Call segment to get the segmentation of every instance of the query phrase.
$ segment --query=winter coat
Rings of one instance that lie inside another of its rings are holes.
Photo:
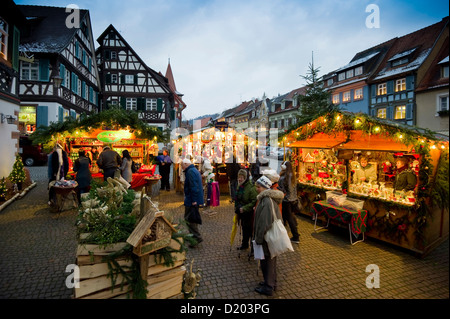
[[[68,172],[69,168],[69,161],[67,153],[63,150],[62,151],[62,163],[59,163],[59,157],[57,151],[54,151],[51,156],[50,161],[51,159],[51,176],[50,180],[57,180],[58,170],[60,174],[59,176],[59,180],[60,180],[65,177]]]
[[[197,205],[204,205],[204,200],[203,196],[204,196],[202,183],[202,179],[200,174],[193,164],[189,165],[184,171],[185,175],[184,188],[184,206],[192,206],[192,202],[197,202]]]
[[[283,174],[280,178],[278,182],[279,185],[279,189],[285,194],[284,201],[293,202],[297,201],[298,199],[296,185],[291,182],[291,179],[286,176],[286,174]]]
[[[122,177],[129,183],[131,183],[132,177],[132,160],[125,157],[120,168]]]
[[[235,210],[238,215],[243,218],[251,218],[253,215],[253,209],[256,204],[257,192],[255,187],[253,183],[248,179],[244,183],[239,186],[236,193]],[[237,212],[241,207],[243,211],[243,214]]]
[[[273,208],[278,219],[281,219],[281,215],[279,210],[278,205],[283,200],[284,194],[278,190],[268,189],[263,191],[257,196],[258,204],[256,208],[255,214],[254,225],[254,239],[257,244],[262,245],[265,257],[266,258],[270,258],[270,252],[268,248],[267,242],[264,240],[264,236],[271,227],[274,220],[272,210]]]
[[[394,188],[394,189],[400,191],[402,190],[407,191],[414,190],[417,183],[417,177],[415,173],[410,169],[406,168],[398,172],[395,179]]]
[[[92,180],[90,169],[89,171],[89,166],[91,162],[89,158],[84,156],[82,156],[75,160],[73,168],[74,172],[77,172],[76,176],[76,180],[80,189],[83,189],[89,186],[90,186],[91,178]]]
[[[105,149],[107,150],[102,151],[97,160],[97,165],[102,169],[114,168],[118,168],[122,163],[122,160],[120,156],[117,152],[110,149]]]

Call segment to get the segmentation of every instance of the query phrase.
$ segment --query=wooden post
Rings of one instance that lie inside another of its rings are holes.
[[[149,260],[150,256],[151,255],[147,254],[143,256],[142,255],[139,259],[140,267],[141,278],[146,281],[147,281],[148,274]]]

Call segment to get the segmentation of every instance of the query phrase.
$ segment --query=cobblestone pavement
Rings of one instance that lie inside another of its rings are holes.
[[[294,252],[287,253],[278,258],[277,264],[278,276],[278,289],[272,297],[261,296],[253,290],[263,278],[255,260],[247,258],[247,251],[240,254],[236,249],[239,244],[239,231],[234,244],[230,246],[230,234],[234,212],[228,196],[221,196],[221,205],[214,209],[216,214],[202,213],[203,223],[200,227],[204,240],[199,246],[188,251],[187,261],[193,260],[193,270],[201,269],[202,277],[197,292],[197,299],[365,299],[449,299],[449,248],[447,240],[424,258],[420,259],[401,249],[369,238],[353,246],[349,244],[348,231],[334,226],[329,230],[314,232],[314,225],[310,218],[302,216],[297,217],[301,239]],[[41,298],[72,298],[73,291],[65,287],[66,266],[75,262],[76,242],[75,211],[67,211],[58,216],[49,212],[47,204],[46,172],[45,167],[30,167],[30,173],[38,185],[23,198],[15,202],[0,213],[0,299]],[[159,207],[176,220],[183,217],[182,196],[172,192],[163,192],[153,199],[159,202]],[[370,264],[376,264],[380,271],[380,288],[366,288],[366,267]]]

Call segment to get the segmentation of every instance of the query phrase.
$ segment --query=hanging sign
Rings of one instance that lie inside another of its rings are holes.
[[[102,142],[109,143],[114,143],[119,141],[122,139],[130,138],[131,137],[131,133],[129,131],[125,130],[120,130],[118,131],[104,131],[100,133],[97,135],[97,139]]]

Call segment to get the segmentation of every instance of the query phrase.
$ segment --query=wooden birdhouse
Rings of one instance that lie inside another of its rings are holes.
[[[168,220],[164,216],[164,212],[158,211],[159,212],[150,211],[144,216],[127,239],[127,243],[133,246],[133,253],[139,256],[143,256],[163,248],[169,246],[173,232],[177,231]]]

